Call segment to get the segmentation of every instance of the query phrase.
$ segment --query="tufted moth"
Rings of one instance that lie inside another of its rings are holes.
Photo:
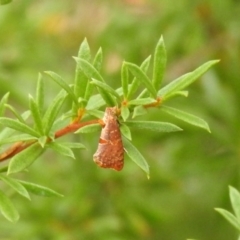
[[[101,132],[98,146],[97,150],[93,156],[93,159],[95,163],[99,166],[103,168],[111,168],[116,170],[119,171],[123,168],[124,162],[124,151],[119,124],[117,120],[117,107],[107,107],[105,111],[103,119],[104,125]]]

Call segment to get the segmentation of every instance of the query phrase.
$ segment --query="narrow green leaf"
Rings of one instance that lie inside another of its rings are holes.
[[[86,60],[86,61],[90,61],[91,59],[91,53],[89,45],[87,39],[85,38],[81,44],[79,48],[78,55],[79,58],[82,58]]]
[[[16,222],[19,218],[19,215],[17,211],[12,203],[8,197],[0,190],[0,210],[4,217],[8,220],[12,222]]]
[[[16,191],[16,192],[30,200],[30,197],[26,189],[16,180],[12,178],[1,175],[0,174],[0,179],[3,181]]]
[[[46,197],[52,197],[56,196],[59,197],[63,197],[63,195],[49,188],[36,184],[20,180],[18,180],[28,191],[36,195]]]
[[[86,87],[82,82],[79,86],[79,88],[78,92],[80,92],[82,97],[83,95],[85,100],[86,98],[86,103],[82,105],[85,108],[87,104],[87,103],[92,95],[94,89],[94,85],[92,84],[90,84],[89,79],[85,74],[83,70],[82,70],[79,65],[79,71],[81,71],[86,79]],[[101,68],[103,55],[102,57],[102,50],[100,47],[93,61],[93,66],[98,72]]]
[[[146,114],[147,112],[146,107],[145,109],[142,105],[138,105],[140,106],[137,106],[134,108],[132,118],[134,118],[138,116]]]
[[[165,106],[161,106],[160,110],[161,109],[164,112],[177,118],[192,125],[202,128],[208,131],[209,132],[211,132],[209,127],[207,123],[202,119],[196,116],[180,110],[170,107]]]
[[[212,66],[220,61],[218,60],[213,60],[208,62],[207,62],[196,69],[192,72],[185,74],[182,76],[173,81],[161,89],[159,91],[157,95],[159,96],[163,96],[165,98],[172,94],[185,88],[191,84],[196,80]]]
[[[131,132],[128,126],[122,123],[121,122],[120,128],[121,134],[129,140],[131,141],[132,140],[131,133]]]
[[[36,104],[38,107],[40,115],[42,115],[43,114],[44,106],[45,93],[44,90],[44,83],[42,77],[43,76],[39,73],[37,85],[36,90]]]
[[[20,134],[18,135],[9,137],[1,139],[0,141],[0,145],[6,144],[9,143],[18,142],[23,141],[36,140],[37,138],[27,134]]]
[[[123,105],[122,107],[121,105],[121,115],[124,121],[125,122],[128,118],[130,114],[130,112],[128,108],[128,107]]]
[[[128,140],[126,139],[128,138],[123,137],[124,148],[126,152],[130,159],[136,163],[142,170],[146,172],[148,179],[149,177],[149,168],[148,164],[145,159],[135,146]]]
[[[87,102],[83,105],[85,108],[89,100],[92,95],[94,89],[94,85],[89,82],[91,81],[88,81],[87,86],[85,90],[85,93],[84,98],[86,101]]]
[[[145,73],[141,70],[141,68],[134,64],[128,62],[124,62],[124,66],[125,64],[126,66],[136,78],[142,82],[148,90],[151,95],[155,98],[157,95],[157,93],[155,89],[152,84],[152,83]]]
[[[139,85],[139,80],[135,77],[133,80],[129,90],[127,99],[131,99],[130,98],[136,91]],[[151,55],[145,59],[142,63],[140,67],[143,72],[146,73],[147,73],[148,68],[149,68],[151,57]]]
[[[73,151],[72,152],[71,148],[68,147],[63,144],[55,142],[50,142],[48,146],[52,149],[61,154],[62,155],[70,157],[74,159],[75,159],[75,157]]]
[[[148,121],[128,121],[124,123],[129,127],[132,128],[144,129],[156,132],[169,132],[179,131],[183,130],[179,127],[173,124],[166,122]]]
[[[21,114],[18,113],[14,107],[8,104],[5,104],[5,107],[9,109],[14,115],[21,123],[26,124],[26,123],[21,115]]]
[[[8,174],[19,172],[23,170],[29,166],[43,153],[45,149],[44,149],[37,143],[35,143],[33,144],[24,150],[13,157],[9,163]]]
[[[167,59],[166,49],[164,43],[163,37],[161,36],[159,40],[155,49],[154,55],[153,72],[153,84],[156,90],[157,90],[160,88],[165,71]]]
[[[230,196],[231,203],[235,214],[239,222],[240,222],[240,193],[236,190],[238,189],[232,188],[234,187],[229,186]]]
[[[86,91],[89,81],[88,77],[86,76],[80,67],[78,63],[76,65],[75,75],[74,86],[74,92],[76,97],[77,95],[77,98],[85,98],[85,95]],[[86,38],[85,38],[83,42],[81,43],[78,54],[78,57],[87,60],[85,61],[90,61],[91,59],[91,54],[89,45]],[[79,107],[84,109],[87,103],[88,102],[82,102],[78,104],[77,104],[74,102],[73,101],[72,108],[72,112],[75,116],[77,112]]]
[[[149,98],[142,98],[131,100],[128,102],[128,105],[144,105],[151,104],[156,102],[156,99],[148,97]]]
[[[0,124],[5,125],[3,126],[8,127],[10,128],[21,132],[26,133],[33,136],[38,137],[39,137],[39,133],[37,132],[32,128],[27,125],[22,123],[17,120],[15,120],[8,118],[3,117],[1,118],[0,119]]]
[[[96,54],[94,59],[93,62],[93,66],[99,71],[101,69],[103,57],[102,48],[100,47]]]
[[[105,83],[97,80],[96,79],[92,79],[91,83],[92,83],[97,86],[103,90],[105,94],[110,94],[114,96],[120,101],[121,99],[117,92],[115,90]]]
[[[190,92],[187,91],[179,91],[175,92],[171,94],[166,97],[165,96],[163,100],[165,101],[177,96],[179,96],[188,97],[188,93]]]
[[[105,105],[105,103],[101,95],[99,94],[95,94],[97,95],[94,95],[90,98],[86,108],[89,110],[87,111],[91,110],[91,111],[99,108]],[[93,83],[92,85],[94,86]]]
[[[129,78],[127,66],[123,63],[121,69],[121,84],[122,86],[124,99],[126,100],[128,95],[128,84]]]
[[[224,209],[219,208],[215,208],[216,211],[218,212],[228,220],[231,224],[232,225],[240,231],[240,224],[238,220],[233,214],[228,211]]]
[[[47,109],[44,115],[43,120],[43,126],[45,130],[45,135],[48,135],[58,114],[62,106],[66,96],[64,91],[63,90],[59,92],[59,93],[55,98]]]
[[[48,141],[48,137],[47,136],[43,136],[39,138],[38,137],[38,142],[43,149]]]
[[[15,130],[14,130],[10,128],[5,127],[1,132],[0,130],[0,139],[1,141],[5,139],[10,137],[11,136],[16,133]],[[26,111],[21,115],[24,120],[26,120],[30,115],[30,111]]]
[[[102,119],[104,115],[104,112],[103,111],[95,110],[87,110],[87,113],[91,116],[93,116],[99,119]]]
[[[79,58],[73,58],[76,60],[80,67],[88,78],[94,78],[100,80],[102,82],[104,82],[104,80],[100,74],[93,65],[92,65],[88,62],[83,59]],[[109,94],[105,91],[101,89],[99,89],[99,93],[100,93],[102,97],[108,105],[112,106],[116,105],[116,103],[113,98],[112,98],[110,94]]]
[[[0,117],[4,115],[5,109],[5,104],[7,103],[9,96],[10,93],[9,92],[5,94],[2,98],[0,102]]]
[[[40,115],[40,111],[37,104],[36,103],[31,95],[29,95],[29,106],[34,122],[35,125],[37,129],[40,133],[42,136],[44,133],[42,119],[42,117]]]
[[[53,72],[49,71],[45,71],[44,73],[45,73],[49,76],[50,76],[52,80],[53,80],[67,92],[73,101],[77,104],[78,104],[78,100],[76,96],[68,84],[57,74]]]
[[[101,130],[101,128],[100,124],[90,124],[92,125],[88,125],[81,128],[76,131],[75,134],[84,133],[89,133],[96,132],[100,130]]]
[[[144,89],[137,97],[137,99],[145,98],[148,94],[146,93],[148,93],[147,90],[148,89]]]
[[[74,57],[74,58],[78,65],[89,79],[91,78],[95,78],[103,82],[104,82],[104,80],[100,74],[97,70],[92,64],[81,58],[78,58]]]
[[[83,145],[84,144],[73,142],[66,142],[62,143],[61,141],[61,144],[69,148],[70,148],[85,149],[87,148]]]

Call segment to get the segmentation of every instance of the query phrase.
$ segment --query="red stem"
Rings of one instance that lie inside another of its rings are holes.
[[[33,144],[34,143],[38,141],[36,140],[28,142],[19,142],[15,143],[4,152],[1,154],[0,155],[0,162],[8,159],[12,157],[18,153],[22,151]],[[74,122],[59,130],[55,132],[54,137],[56,139],[65,135],[69,133],[74,132],[82,127],[89,125],[99,123],[101,126],[102,121],[100,120],[90,120],[90,121],[79,123]],[[49,137],[48,139],[48,142],[52,141]]]

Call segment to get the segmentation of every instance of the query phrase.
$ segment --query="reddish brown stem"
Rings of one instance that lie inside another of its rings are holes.
[[[0,155],[0,162],[8,159],[12,157],[18,153],[22,151],[33,144],[34,143],[38,141],[36,140],[32,141],[26,142],[18,142],[13,144],[13,145]],[[55,139],[65,135],[69,133],[74,132],[82,127],[89,125],[98,123],[98,124],[102,125],[102,120],[100,120],[94,119],[96,120],[91,120],[86,122],[78,123],[72,123],[61,129],[55,132],[54,137]],[[48,139],[48,142],[52,141],[49,137]]]

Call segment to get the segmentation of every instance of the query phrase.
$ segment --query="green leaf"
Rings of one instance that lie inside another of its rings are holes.
[[[179,91],[175,92],[171,94],[166,97],[165,96],[163,100],[165,101],[177,96],[179,96],[188,97],[188,93],[190,92],[187,91]]]
[[[202,65],[196,69],[192,72],[186,74],[178,78],[161,89],[160,90],[157,95],[166,98],[170,95],[171,95],[175,92],[179,91],[185,88],[191,84],[196,80],[204,73],[213,65],[219,62],[219,60],[212,60]]]
[[[224,209],[219,208],[215,208],[216,211],[218,212],[228,220],[234,227],[238,229],[239,232],[240,230],[240,224],[238,220],[233,214],[228,211]]]
[[[53,72],[49,71],[47,71],[43,72],[50,76],[52,80],[53,80],[67,92],[73,101],[77,104],[78,104],[78,99],[68,84],[57,74]]]
[[[131,133],[131,132],[128,126],[122,123],[121,122],[120,128],[121,134],[129,140],[131,141],[132,140]]]
[[[56,196],[59,197],[63,197],[63,195],[49,188],[36,184],[20,180],[18,180],[28,191],[36,195],[46,197],[52,197]]]
[[[129,99],[136,91],[139,85],[139,80],[135,77],[133,80],[129,90],[127,99]],[[143,72],[146,73],[148,69],[150,64],[151,56],[150,56],[146,58],[142,63],[140,67]]]
[[[49,143],[48,147],[49,147],[62,155],[70,157],[74,159],[75,159],[74,153],[72,152],[71,148],[68,147],[63,144],[55,142],[50,142],[52,143]]]
[[[4,175],[0,175],[0,179],[3,181],[16,191],[16,192],[30,200],[30,197],[26,189],[16,180],[12,178],[3,176]]]
[[[48,137],[47,136],[43,136],[39,138],[38,137],[38,142],[43,149],[48,141]]]
[[[132,128],[144,129],[156,132],[170,132],[179,131],[183,130],[179,127],[173,124],[166,122],[148,121],[129,121],[124,123],[129,127]]]
[[[91,54],[89,45],[87,39],[85,38],[81,44],[78,52],[78,57],[81,58],[85,59],[86,61],[90,61],[91,59]]]
[[[17,211],[8,197],[0,190],[0,210],[4,217],[8,220],[12,222],[16,222],[19,218],[19,215]]]
[[[63,90],[59,92],[59,93],[55,98],[47,109],[44,115],[43,120],[43,125],[45,130],[45,134],[48,135],[58,114],[61,108],[66,96],[64,91]]]
[[[102,82],[104,82],[104,80],[100,74],[93,65],[92,65],[88,62],[83,59],[79,58],[74,58],[77,62],[88,78],[94,78]],[[100,93],[102,97],[108,105],[112,106],[116,105],[116,103],[109,93],[101,89],[99,89],[99,93]]]
[[[137,97],[137,99],[139,99],[143,98],[147,96],[147,89],[144,89]]]
[[[84,133],[89,133],[96,132],[100,130],[101,130],[101,125],[99,124],[90,124],[92,125],[88,125],[83,127],[79,129],[75,132],[74,132],[75,134]]]
[[[29,95],[29,106],[34,122],[35,125],[40,134],[43,135],[44,133],[43,127],[42,118],[40,115],[40,112],[38,106],[31,95]]]
[[[165,106],[161,106],[161,108],[160,109],[164,112],[177,118],[192,125],[202,128],[208,131],[209,132],[211,132],[209,127],[207,123],[202,119],[198,117],[183,111],[170,107]]]
[[[87,113],[91,116],[93,116],[99,119],[102,119],[104,115],[104,112],[103,111],[95,110],[87,110]]]
[[[77,62],[75,73],[74,88],[74,92],[77,97],[85,98],[86,93],[90,90],[87,90],[89,85],[89,79],[84,73],[80,67],[80,66]],[[85,40],[81,43],[78,54],[78,57],[87,60],[85,61],[90,61],[91,59],[91,55],[90,48],[88,44],[87,39],[83,39]],[[79,106],[84,109],[87,103],[88,102],[82,102],[79,104],[73,103],[72,109],[72,113],[75,114],[77,113]]]
[[[78,91],[82,97],[83,96],[85,100],[86,98],[86,103],[81,105],[85,108],[89,100],[92,95],[94,89],[94,85],[92,84],[90,84],[89,79],[85,74],[83,70],[78,66],[79,71],[82,72],[83,75],[82,78],[84,77],[86,83],[82,83],[82,81],[80,85],[79,84],[79,89]],[[101,68],[103,55],[102,57],[102,50],[100,47],[93,61],[93,66],[98,72]]]
[[[5,128],[1,131],[0,132],[0,139],[1,141],[5,139],[10,137],[11,136],[15,133],[16,133],[15,130],[14,130],[10,128]],[[30,115],[30,111],[26,111],[21,115],[24,120],[26,120]]]
[[[161,36],[159,40],[155,49],[154,55],[153,72],[153,84],[156,90],[157,90],[160,88],[165,71],[167,59],[166,49],[164,43],[163,37]]]
[[[121,115],[124,121],[126,121],[128,118],[130,114],[130,112],[127,106],[123,105],[122,107],[121,105]]]
[[[101,69],[103,57],[102,50],[101,46],[95,56],[94,60],[93,61],[93,66],[99,71]]]
[[[14,107],[8,104],[5,104],[5,107],[9,109],[14,115],[21,123],[26,124],[26,123],[23,118],[16,110]]]
[[[151,95],[155,98],[157,95],[157,93],[155,89],[152,84],[152,83],[145,73],[141,70],[141,68],[134,64],[128,62],[124,62],[124,66],[125,64],[127,67],[136,78],[143,83],[148,90]]]
[[[8,118],[3,117],[1,118],[0,119],[0,124],[5,125],[3,126],[8,127],[15,130],[26,133],[33,136],[38,137],[39,137],[39,133],[37,132],[32,128],[27,125],[22,123],[17,120],[15,120]]]
[[[148,179],[149,177],[149,167],[145,159],[135,146],[128,140],[126,139],[128,138],[123,137],[124,148],[126,152],[130,159],[136,163],[144,172],[146,172]]]
[[[0,145],[2,145],[8,143],[18,142],[23,141],[36,140],[37,138],[27,134],[21,134],[14,136],[5,138],[0,140]]]
[[[128,105],[144,105],[151,104],[156,102],[156,99],[148,97],[149,98],[142,98],[131,100],[128,102]]]
[[[138,116],[146,114],[147,112],[146,108],[145,108],[141,105],[137,106],[134,108],[132,119],[133,118],[134,118]]]
[[[113,95],[114,96],[120,101],[121,99],[117,92],[115,90],[105,83],[97,80],[96,79],[92,79],[91,83],[92,83],[102,89],[106,95],[109,94]]]
[[[36,90],[36,104],[38,107],[40,115],[43,114],[44,106],[45,93],[44,90],[44,85],[42,77],[43,76],[39,73],[37,85]]]
[[[62,143],[61,141],[61,144],[69,148],[70,148],[85,149],[87,148],[83,145],[84,144],[73,142],[66,142]]]
[[[104,82],[104,80],[100,74],[94,66],[85,60],[81,58],[78,58],[74,57],[74,58],[78,65],[89,79],[92,78],[98,79],[99,80],[103,82]]]
[[[239,223],[240,221],[240,193],[234,188],[230,186],[229,185],[230,197],[231,203],[235,214],[238,219]]]
[[[126,100],[128,95],[128,83],[129,79],[128,70],[125,64],[123,62],[121,69],[121,81],[123,92],[124,99]]]
[[[5,94],[2,98],[0,102],[0,116],[3,116],[5,111],[5,104],[7,103],[9,96],[10,93],[9,92]]]
[[[45,149],[42,148],[39,144],[40,143],[35,143],[33,144],[24,150],[13,157],[9,163],[8,174],[19,172],[23,170],[29,166],[43,153]]]
[[[99,94],[95,94],[97,95],[94,95],[90,98],[86,108],[89,110],[87,111],[91,110],[91,111],[99,108],[105,105],[105,103],[101,95]],[[94,86],[93,83],[92,85]]]

